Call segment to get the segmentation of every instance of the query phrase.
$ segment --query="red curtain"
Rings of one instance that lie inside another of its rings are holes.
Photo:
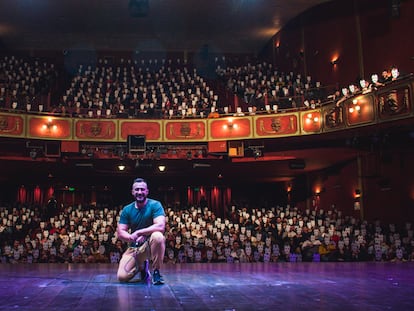
[[[17,200],[18,202],[22,203],[26,203],[27,197],[27,192],[26,188],[22,185],[19,189],[18,191]]]
[[[41,203],[42,196],[42,192],[39,186],[36,186],[34,190],[34,203]]]

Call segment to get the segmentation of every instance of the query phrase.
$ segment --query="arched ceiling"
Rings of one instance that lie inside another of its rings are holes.
[[[0,47],[12,49],[32,50],[60,50],[82,48],[101,50],[172,51],[197,51],[206,47],[218,53],[259,53],[273,35],[279,31],[288,21],[306,10],[329,0],[212,0],[205,1],[197,0],[44,0],[2,0],[0,4]]]

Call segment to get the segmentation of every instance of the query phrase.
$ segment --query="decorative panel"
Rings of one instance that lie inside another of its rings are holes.
[[[298,113],[293,113],[289,114],[277,114],[262,116],[254,116],[255,132],[255,137],[265,137],[288,136],[295,135],[299,133],[298,120]]]
[[[322,111],[324,130],[326,131],[330,131],[342,129],[345,127],[344,114],[343,110],[344,110],[343,106],[338,106],[334,103],[322,107]]]
[[[366,125],[375,121],[374,102],[374,97],[371,93],[366,95],[356,96],[350,99],[345,101],[343,104],[345,110],[346,118],[348,126]]]
[[[149,121],[147,120],[143,121],[135,120],[134,121],[122,120],[119,124],[120,133],[119,134],[119,139],[126,142],[129,135],[144,135],[147,141],[160,141],[162,138],[162,121],[153,120]]]
[[[206,124],[206,120],[164,120],[165,132],[165,141],[180,141],[182,142],[187,141],[207,141]]]
[[[321,130],[322,126],[322,122],[321,111],[319,110],[307,110],[309,111],[304,111],[300,113],[301,126],[301,130],[302,134],[310,134],[319,133]]]
[[[253,138],[252,125],[252,117],[228,117],[230,118],[210,119],[209,122],[209,139],[216,140],[221,140],[226,139],[228,140],[246,138]]]
[[[379,119],[382,121],[390,120],[394,120],[400,118],[405,117],[411,113],[412,109],[412,94],[411,85],[404,85],[388,90],[384,92],[378,92],[378,99],[377,106]]]
[[[75,119],[75,137],[80,140],[92,140],[101,141],[99,140],[111,141],[116,140],[117,136],[116,127],[116,121],[110,120],[103,120],[97,119],[89,120]]]
[[[0,116],[0,136],[19,137],[23,136],[25,133],[25,119],[24,117],[20,115],[12,114],[1,113]]]
[[[72,119],[66,118],[60,118],[48,116],[28,116],[28,137],[32,138],[51,139],[61,139],[63,140],[72,138]]]

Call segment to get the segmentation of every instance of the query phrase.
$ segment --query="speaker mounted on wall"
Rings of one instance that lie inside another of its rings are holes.
[[[127,139],[128,151],[130,153],[145,153],[146,149],[146,136],[144,135],[128,135]]]

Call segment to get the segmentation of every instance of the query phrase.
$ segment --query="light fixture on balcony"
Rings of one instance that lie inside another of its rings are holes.
[[[119,164],[118,167],[119,172],[120,171],[124,171],[126,167],[124,164]]]
[[[166,166],[164,165],[160,165],[159,164],[158,169],[160,172],[164,172],[166,168]]]
[[[308,113],[306,117],[305,123],[306,122],[308,124],[315,123],[315,124],[319,122],[319,117],[312,114],[313,113]]]
[[[238,127],[238,125],[237,124],[233,122],[233,118],[229,118],[227,124],[224,124],[223,127],[225,129],[231,130],[239,128]]]
[[[51,132],[55,132],[58,128],[56,124],[54,123],[52,118],[48,118],[46,123],[44,125],[43,123],[42,129],[45,131]]]
[[[349,111],[351,114],[355,112],[360,113],[361,113],[361,108],[357,99],[355,99],[352,101],[352,105],[349,107]]]

